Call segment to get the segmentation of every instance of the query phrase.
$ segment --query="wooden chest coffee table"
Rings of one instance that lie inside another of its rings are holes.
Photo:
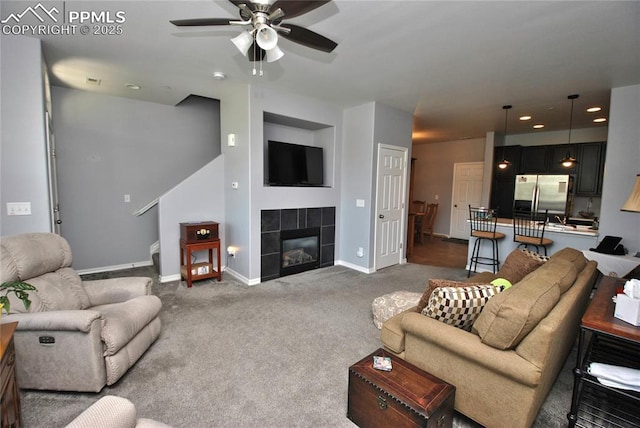
[[[452,427],[454,409],[455,387],[382,349],[378,350],[349,367],[348,409],[347,417],[361,428],[378,427],[383,428],[394,427],[420,427],[429,428]],[[386,356],[391,357],[393,367],[391,371],[373,369],[373,356]]]

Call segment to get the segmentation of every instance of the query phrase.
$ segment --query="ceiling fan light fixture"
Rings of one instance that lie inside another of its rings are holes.
[[[260,48],[266,51],[269,51],[277,47],[278,40],[278,36],[276,31],[268,25],[263,24],[257,27],[255,39],[257,43]]]
[[[275,47],[271,49],[266,51],[266,59],[268,63],[274,62],[278,60],[284,56],[284,54],[282,50],[276,45]]]
[[[252,34],[248,31],[244,31],[237,36],[231,39],[231,41],[238,49],[246,57],[249,49],[253,43],[253,38]]]

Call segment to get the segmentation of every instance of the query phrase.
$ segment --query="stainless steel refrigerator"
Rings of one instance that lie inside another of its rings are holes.
[[[514,197],[514,210],[537,212],[548,210],[548,214],[567,216],[571,216],[573,197],[573,177],[570,175],[517,175],[516,179]]]

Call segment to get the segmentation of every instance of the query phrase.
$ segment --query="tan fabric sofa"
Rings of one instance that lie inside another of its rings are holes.
[[[172,428],[165,424],[154,420],[143,418],[138,418],[136,409],[133,403],[125,398],[108,395],[101,398],[93,404],[77,417],[69,424],[64,428]]]
[[[384,322],[381,333],[381,339],[385,348],[426,371],[456,386],[455,409],[484,426],[495,428],[531,427],[576,340],[580,322],[596,278],[596,263],[585,259],[581,252],[570,248],[565,248],[555,254],[545,263],[508,289],[490,299],[475,322],[472,331],[462,330],[423,315],[412,308]],[[482,273],[472,278],[468,282],[487,282],[495,278],[494,274]]]
[[[14,338],[17,361],[17,380],[20,387],[26,389],[98,392],[106,385],[112,385],[127,372],[159,336],[162,327],[159,316],[162,305],[159,297],[151,295],[151,279],[142,277],[117,278],[84,282],[71,267],[72,255],[68,242],[59,235],[47,233],[31,233],[0,238],[1,257],[0,278],[1,282],[22,280],[36,287],[37,291],[30,293],[31,305],[27,313],[22,303],[11,295],[11,314],[2,316],[2,322],[19,322]]]

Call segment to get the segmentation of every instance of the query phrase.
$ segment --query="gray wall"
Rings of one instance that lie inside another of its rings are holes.
[[[217,157],[206,165],[160,197],[158,207],[158,230],[160,241],[160,264],[159,269],[161,282],[180,280],[180,250],[179,245],[180,233],[179,224],[183,222],[192,222],[213,221],[219,223],[219,230],[221,261],[222,267],[226,264],[225,211],[224,198],[220,197],[224,191],[224,181],[225,161],[223,155]],[[208,261],[208,251],[196,252],[196,262]]]
[[[374,137],[375,103],[370,103],[347,109],[344,113],[344,141],[343,156],[344,160],[342,173],[343,181],[341,188],[341,210],[337,214],[340,219],[341,224],[350,226],[343,228],[343,232],[337,242],[341,261],[348,265],[359,267],[364,270],[372,268],[374,256],[371,252],[373,248],[372,234],[375,226],[372,222],[372,213],[375,207],[375,182],[373,174],[375,161],[374,156]],[[356,199],[362,199],[366,202],[364,207],[356,207]],[[360,247],[364,248],[363,257],[358,257],[357,252]]]
[[[433,233],[448,235],[450,230],[451,205],[454,163],[469,162],[483,162],[485,155],[485,139],[471,139],[467,140],[428,144],[414,145],[412,157],[416,159],[414,166],[415,170],[413,195],[414,199],[427,201],[427,203],[439,203],[438,211]]]
[[[260,280],[260,212],[265,209],[318,207],[335,206],[338,213],[340,209],[340,188],[342,181],[340,175],[342,161],[342,110],[340,106],[293,94],[273,90],[269,88],[257,85],[250,87],[250,151],[248,160],[250,167],[250,219],[249,228],[250,268],[246,275],[252,284]],[[289,187],[270,187],[264,185],[264,146],[265,142],[264,119],[265,112],[306,122],[321,124],[327,127],[316,134],[323,141],[331,140],[330,144],[324,144],[326,161],[332,164],[324,166],[333,170],[332,186],[323,188]],[[336,223],[336,236],[340,239],[340,225]],[[239,227],[247,227],[246,223]],[[340,254],[335,254],[337,260]]]
[[[157,208],[153,208],[140,217],[132,214],[157,198],[220,154],[219,102],[199,97],[190,97],[177,106],[169,106],[110,96],[72,89],[53,87],[54,128],[56,137],[59,192],[62,224],[61,233],[69,242],[74,254],[74,267],[83,271],[150,263],[150,246],[158,240],[158,221]],[[209,183],[202,183],[203,192],[211,191]],[[124,202],[124,194],[130,195],[131,203]]]
[[[52,232],[49,210],[48,175],[45,136],[45,99],[41,43],[39,39],[19,36],[1,36],[1,118],[0,169],[2,176],[0,187],[0,235],[5,236],[28,232]],[[27,216],[7,216],[7,202],[30,202],[32,214]]]
[[[640,174],[640,85],[614,88],[611,95],[609,130],[607,141],[606,163],[604,172],[600,230],[601,236],[610,235],[623,237],[622,244],[629,250],[632,255],[640,250],[640,213],[628,212],[623,212],[619,210],[625,202],[632,190],[636,174]]]

